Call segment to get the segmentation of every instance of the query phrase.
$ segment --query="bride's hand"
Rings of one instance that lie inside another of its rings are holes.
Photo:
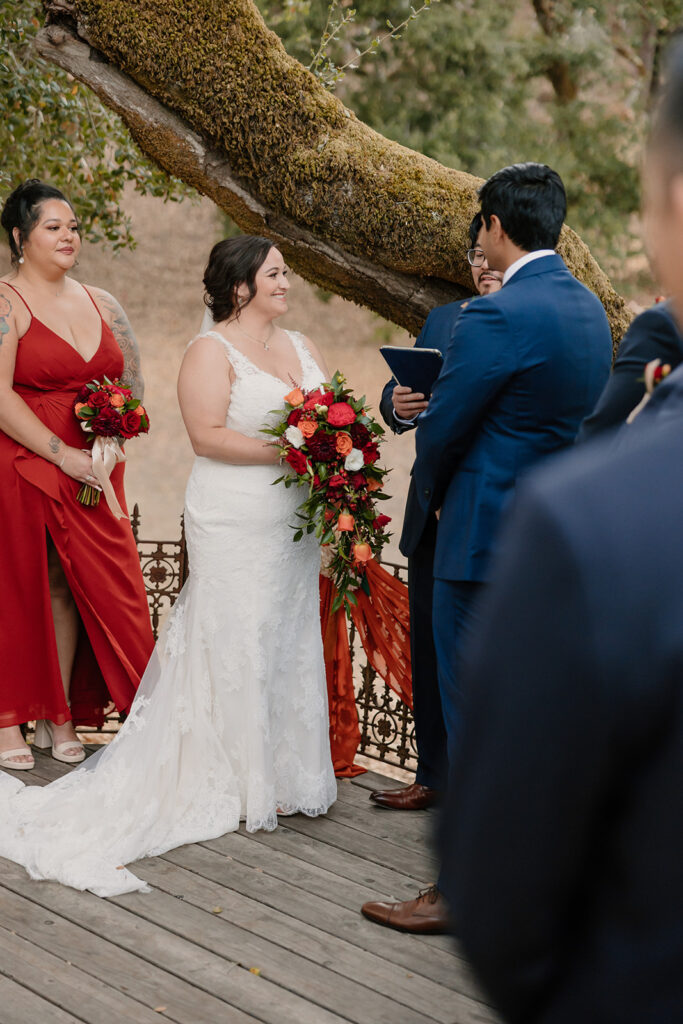
[[[92,470],[92,456],[90,452],[66,446],[59,460],[56,464],[65,474],[78,481],[89,485],[96,489],[101,490]]]

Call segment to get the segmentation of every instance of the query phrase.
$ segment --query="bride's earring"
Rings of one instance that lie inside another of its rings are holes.
[[[23,247],[20,250],[19,254],[18,263],[20,264],[24,264]]]

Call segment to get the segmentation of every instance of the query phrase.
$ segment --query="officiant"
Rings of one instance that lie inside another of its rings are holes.
[[[408,560],[408,580],[411,632],[410,637],[415,731],[418,759],[415,783],[396,789],[372,792],[371,798],[377,805],[404,810],[415,810],[432,806],[445,786],[447,762],[446,749],[446,734],[438,686],[436,658],[432,633],[433,562],[436,539],[436,516],[431,514]],[[380,411],[387,424],[397,435],[415,429],[419,414],[427,408],[428,400],[425,395],[400,385],[394,376],[383,388]],[[460,300],[431,310],[415,343],[416,348],[435,349],[444,354],[458,317],[472,300]],[[477,213],[470,224],[467,256],[476,292],[481,296],[500,290],[503,274],[489,268],[484,252],[476,244],[481,225],[481,214]],[[404,537],[410,532],[416,499],[412,477],[404,517]]]

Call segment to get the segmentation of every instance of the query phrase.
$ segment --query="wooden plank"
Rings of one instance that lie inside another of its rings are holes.
[[[377,838],[324,817],[312,819],[302,815],[297,815],[287,819],[287,828],[294,832],[321,840],[328,845],[352,854],[412,877],[420,884],[432,884],[438,876],[439,866],[436,858],[428,854],[399,847]]]
[[[435,837],[429,825],[436,826],[434,820],[422,817],[422,812],[405,812],[370,806],[356,806],[339,800],[329,809],[325,820],[338,822],[400,848],[411,851],[428,858],[437,859]]]
[[[350,780],[350,784],[369,791],[374,790],[388,789],[395,786],[397,787],[401,785],[400,781],[389,776],[382,774],[378,771],[369,771]]]
[[[376,953],[358,949],[353,942],[299,921],[229,888],[235,865],[223,863],[208,851],[188,847],[169,854],[205,866],[208,859],[212,860],[218,873],[223,875],[226,885],[189,870],[171,866],[164,856],[166,872],[155,867],[151,878],[144,861],[141,873],[149,881],[172,894],[182,893],[185,904],[207,909],[213,905],[223,907],[223,914],[255,934],[295,951],[313,964],[322,963],[338,976],[330,983],[337,987],[341,978],[357,981],[375,995],[382,995],[395,1002],[394,1015],[404,1008],[444,1024],[452,1019],[448,1011],[444,1017],[444,1004],[458,999],[462,1013],[472,1008],[470,1000],[418,975],[412,968],[407,971],[381,956],[381,945],[389,933],[379,928],[373,929]],[[372,928],[372,924],[354,916],[354,926],[360,930]],[[366,997],[366,1019],[375,1019],[368,1006]],[[265,887],[268,879],[261,875]]]
[[[259,844],[268,849],[279,850],[300,860],[332,872],[344,878],[370,888],[375,892],[399,900],[414,898],[420,883],[408,875],[368,860],[357,854],[331,847],[315,837],[296,833],[288,826],[280,825],[274,832],[239,833],[251,842]],[[211,842],[219,845],[227,836]]]
[[[184,908],[182,922],[186,930],[190,923],[197,929],[195,941],[215,946],[222,942],[225,929],[230,934],[237,925],[244,944],[250,937],[252,947],[261,949],[262,960],[255,962],[265,976],[274,978],[276,970],[282,984],[361,1024],[371,1021],[375,1024],[432,1024],[435,1018],[426,1012],[405,1004],[411,997],[403,989],[386,994],[386,977],[368,968],[368,956],[343,942],[291,919],[259,903],[162,859],[155,858],[137,865],[136,871],[170,897],[182,897]],[[145,917],[156,911],[149,900],[136,900],[136,909]],[[221,915],[206,914],[214,905],[223,909]],[[165,926],[174,929],[174,921],[170,918]],[[286,975],[279,974],[286,962]],[[128,901],[137,894],[120,898]]]
[[[270,1024],[336,1024],[341,1020],[367,1024],[425,1024],[427,1017],[402,1015],[400,1006],[334,974],[330,970],[272,942],[264,940],[225,918],[195,907],[159,890],[151,894],[132,893],[106,901],[86,893],[78,893],[53,883],[34,883],[18,869],[8,877],[2,872],[3,885],[34,897],[37,885],[40,889],[40,906],[90,932],[90,939],[97,946],[97,935],[106,935],[119,949],[130,952],[144,974],[154,974],[149,965],[156,965],[229,1002],[237,998],[259,1000],[264,1006],[246,1019],[266,1021]],[[212,1024],[228,1022],[229,1007],[223,1005],[223,1015],[186,1017],[188,1024]],[[135,873],[141,873],[142,867],[158,863],[162,869],[180,874],[180,869],[155,859],[137,863]],[[15,929],[38,944],[34,929]],[[77,965],[88,972],[88,957]],[[252,966],[262,971],[258,977],[248,971]],[[239,965],[238,980],[234,982],[235,964]],[[253,991],[243,992],[249,982],[253,983]],[[0,889],[0,918],[2,913],[2,893]],[[68,958],[76,962],[71,948]],[[100,977],[101,968],[93,968]]]
[[[107,906],[106,902],[86,893],[77,893],[53,883],[36,883],[29,879],[9,880],[3,869],[0,893],[0,919],[6,927],[47,952],[58,953],[83,972],[96,978],[106,978],[111,987],[135,999],[152,1010],[157,1006],[166,1005],[165,1016],[179,1024],[224,1024],[244,1024],[255,1019],[178,976],[157,966],[159,950],[164,948],[167,936],[159,929],[151,936],[152,929],[138,929],[136,945],[132,952],[124,950],[118,941],[119,929],[124,928],[125,912],[113,907],[104,926],[97,919],[96,906]],[[86,905],[90,908],[96,929],[79,927],[79,918],[89,916],[84,912]],[[7,889],[29,889],[33,898],[27,899]],[[53,904],[68,906],[68,914],[54,913]],[[230,965],[222,961],[222,970],[227,975]],[[188,972],[193,965],[189,957]],[[101,932],[108,934],[106,939],[101,937]],[[137,925],[134,916],[131,923]]]
[[[40,996],[65,1012],[79,1015],[78,1019],[92,1024],[107,1021],[135,1024],[158,1024],[161,1015],[125,994],[110,987],[97,978],[82,971],[74,965],[0,926],[0,973]],[[3,1012],[0,1008],[0,1020]]]
[[[343,939],[362,950],[375,954],[406,970],[445,987],[479,999],[481,994],[470,970],[455,954],[454,948],[445,951],[425,944],[422,938],[379,927],[360,916],[358,901],[348,908],[328,899],[327,895],[339,880],[334,876],[328,876],[328,890],[317,896],[306,885],[303,890],[290,882],[291,867],[279,877],[269,874],[269,866],[261,868],[243,864],[234,859],[227,865],[224,856],[200,846],[187,846],[167,853],[164,858],[220,884],[229,878],[229,888],[337,938]],[[274,857],[276,851],[267,851],[265,861]],[[261,848],[243,841],[242,846]],[[429,1003],[422,1006],[429,1013]],[[445,994],[440,989],[439,999]]]
[[[210,849],[228,859],[232,859],[290,883],[298,888],[322,897],[331,902],[355,911],[367,900],[401,900],[414,898],[419,890],[414,880],[382,869],[378,881],[386,884],[385,890],[373,883],[373,865],[361,861],[367,872],[360,883],[346,876],[349,861],[355,859],[307,838],[291,834],[283,835],[281,827],[273,833],[229,833],[222,837],[202,843],[202,847]],[[451,956],[456,948],[450,936],[419,936],[419,948],[439,948]],[[309,847],[320,853],[312,864]]]
[[[0,976],[0,1024],[34,1024],[38,1021],[44,1021],[50,1024],[79,1024],[79,1022],[87,1022],[86,1018],[74,1016],[49,1003],[48,1001],[25,989],[11,979]]]

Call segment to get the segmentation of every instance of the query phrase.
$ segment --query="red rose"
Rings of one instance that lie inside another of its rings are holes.
[[[141,420],[135,411],[130,411],[120,416],[120,434],[125,438],[131,438],[137,436],[141,431]]]
[[[294,448],[292,448],[287,454],[285,460],[295,472],[299,475],[305,474],[308,468],[308,462],[304,454],[300,451]]]
[[[357,472],[350,475],[349,480],[350,484],[353,486],[356,491],[366,486],[366,479],[363,473]]]
[[[329,478],[328,483],[328,487],[332,489],[336,489],[344,487],[346,482],[345,478],[338,474]]]
[[[376,462],[379,456],[379,450],[377,444],[373,442],[369,442],[363,450],[364,463],[367,465]]]
[[[121,423],[121,417],[112,407],[103,408],[90,422],[94,435],[109,436],[115,436],[120,433]]]
[[[356,414],[348,402],[338,402],[330,405],[328,415],[328,423],[333,426],[338,427],[346,426],[355,422]]]
[[[371,435],[368,429],[361,423],[354,423],[350,426],[349,431],[355,447],[362,450],[366,444],[371,440]]]
[[[373,528],[379,530],[385,526],[391,521],[391,517],[381,514],[375,518],[373,522]]]
[[[289,415],[287,421],[288,425],[297,426],[302,416],[302,410],[299,408],[293,410]]]
[[[87,404],[92,408],[97,409],[101,409],[110,405],[110,400],[109,396],[106,392],[98,391],[96,392],[90,392],[89,400]]]
[[[321,462],[331,462],[337,455],[334,437],[326,433],[322,430],[318,430],[306,443],[309,455],[314,461]]]
[[[89,404],[89,400],[92,393],[88,387],[84,386],[78,393],[76,400],[79,403],[85,404]]]

